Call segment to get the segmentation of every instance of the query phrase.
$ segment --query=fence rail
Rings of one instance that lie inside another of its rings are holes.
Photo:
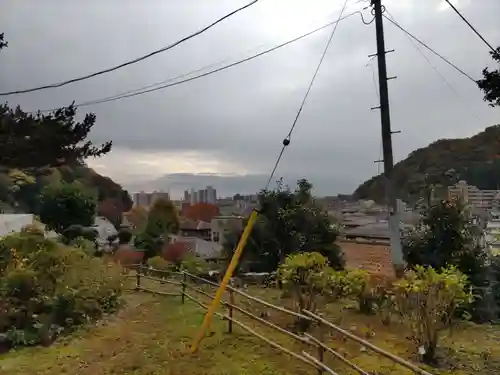
[[[273,304],[249,294],[231,286],[227,286],[227,291],[229,295],[229,300],[222,300],[220,304],[227,309],[227,313],[214,312],[216,316],[228,322],[228,334],[233,332],[233,324],[282,352],[316,369],[319,375],[324,374],[341,375],[325,364],[325,354],[330,354],[336,359],[353,369],[361,375],[369,375],[369,373],[350,361],[338,352],[323,342],[323,333],[327,330],[333,330],[346,338],[354,341],[382,356],[410,370],[419,375],[433,375],[428,372],[405,360],[384,350],[328,321],[322,317],[309,311],[304,310],[299,313]],[[186,298],[207,311],[208,306],[186,290],[196,293],[208,299],[212,300],[215,296],[188,282],[191,280],[218,288],[218,283],[188,272],[172,272],[149,268],[142,265],[130,265],[126,267],[135,270],[135,275],[128,275],[136,278],[135,290],[164,296],[181,297],[181,302],[185,303]],[[292,332],[254,314],[235,303],[235,294],[266,307],[279,311],[295,318],[309,321],[318,324],[319,338],[306,333],[302,335]],[[317,358],[303,350],[298,354],[257,332],[233,316],[234,311],[238,312],[252,320],[289,337],[302,344],[317,351]],[[157,282],[161,285],[167,284],[180,287],[180,292],[167,292],[151,290],[142,286],[140,281],[144,279]],[[171,275],[182,276],[182,281],[168,279]],[[151,276],[145,273],[161,274],[166,277]]]

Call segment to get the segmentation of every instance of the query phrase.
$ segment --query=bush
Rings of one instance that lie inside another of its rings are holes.
[[[146,263],[152,270],[146,271],[151,275],[159,277],[165,277],[169,276],[170,272],[177,271],[178,269],[175,264],[167,261],[159,256],[155,256],[155,257],[148,259]],[[155,272],[155,270],[162,271],[164,272]]]
[[[69,227],[62,233],[64,242],[68,244],[72,241],[78,237],[82,237],[90,241],[95,242],[98,236],[98,232],[96,229],[89,227],[84,227],[80,225],[73,225]]]
[[[76,237],[75,239],[70,242],[70,246],[74,247],[81,250],[87,254],[87,255],[92,256],[96,255],[96,247],[95,243],[83,237]]]
[[[370,315],[375,313],[375,307],[377,300],[378,294],[370,279],[370,274],[363,270],[356,269],[349,271],[346,275],[346,283],[349,287],[347,294],[357,299],[359,311],[364,314]]]
[[[313,312],[316,310],[317,296],[324,294],[328,289],[331,284],[336,282],[338,274],[328,266],[326,258],[319,253],[314,252],[308,253],[300,253],[289,255],[284,262],[278,269],[278,276],[284,287],[292,296],[296,310],[301,313],[303,309]],[[309,326],[309,322],[300,318],[297,322],[300,330],[305,331]]]
[[[152,268],[160,270],[169,270],[172,268],[172,264],[161,257],[160,256],[156,256],[147,260],[147,265]]]
[[[144,254],[145,260],[152,258],[159,255],[162,248],[164,242],[162,238],[156,238],[152,236],[145,232],[142,232],[134,237],[134,247],[139,250],[143,250]]]
[[[21,229],[21,233],[29,234],[42,237],[45,237],[45,233],[42,227],[38,225],[34,224],[30,224],[25,226]]]
[[[121,268],[113,264],[106,264],[99,259],[89,256],[78,248],[68,247],[37,237],[37,243],[30,232],[9,236],[0,241],[0,246],[4,268],[0,278],[0,334],[12,346],[42,344],[50,343],[59,333],[78,325],[100,317],[105,313],[111,312],[119,306],[122,286]],[[18,245],[10,247],[10,256],[6,257],[6,247],[11,244]],[[25,243],[36,243],[28,252]]]
[[[466,291],[468,280],[466,276],[453,267],[443,269],[439,272],[431,267],[416,266],[415,270],[407,272],[404,278],[394,282],[393,297],[396,308],[406,322],[409,322],[414,333],[413,338],[419,346],[419,352],[423,353],[422,358],[424,362],[434,364],[436,359],[436,350],[440,331],[450,325],[457,307],[469,304],[473,301],[471,293]]]
[[[202,275],[207,273],[210,271],[210,267],[208,263],[202,258],[191,253],[186,253],[180,263],[180,270],[188,272],[197,275]]]
[[[0,276],[4,272],[7,267],[12,261],[12,249],[14,249],[16,254],[22,259],[37,251],[37,250],[44,249],[48,251],[54,250],[58,246],[57,242],[27,231],[11,234],[5,236],[0,239]]]

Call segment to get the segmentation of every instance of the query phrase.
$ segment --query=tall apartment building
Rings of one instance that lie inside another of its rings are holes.
[[[497,205],[500,197],[500,190],[481,190],[474,186],[468,185],[466,181],[459,181],[456,185],[448,187],[448,192],[449,198],[461,199],[465,203],[467,203],[474,207],[484,209],[489,211]]]
[[[160,199],[170,200],[170,198],[169,193],[160,191],[154,191],[150,193],[142,191],[141,192],[135,193],[134,193],[132,198],[135,206],[141,206],[147,208],[148,208],[155,203],[154,202]]]
[[[192,205],[200,203],[204,203],[215,204],[217,203],[217,199],[216,190],[212,186],[208,186],[204,189],[198,190],[191,189],[189,193],[187,189],[184,192],[184,202],[188,202]]]

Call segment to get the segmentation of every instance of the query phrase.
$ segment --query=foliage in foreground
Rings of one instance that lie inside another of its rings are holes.
[[[436,350],[439,340],[440,331],[450,326],[455,315],[455,311],[458,307],[470,304],[473,300],[472,293],[467,291],[467,277],[455,268],[451,267],[443,269],[439,272],[430,267],[417,266],[414,270],[407,272],[404,278],[394,283],[393,296],[394,306],[406,323],[410,324],[414,334],[413,338],[419,347],[419,351],[424,361],[433,364],[436,360]]]
[[[103,314],[111,312],[119,306],[122,287],[121,268],[113,264],[106,264],[99,259],[88,255],[80,249],[66,246],[44,238],[39,235],[25,232],[7,236],[0,241],[0,338],[3,343],[10,346],[44,344],[50,344],[57,335],[73,327],[98,318]]]
[[[343,269],[344,262],[341,250],[335,243],[338,232],[331,224],[328,214],[316,205],[312,196],[312,186],[306,179],[297,181],[297,187],[293,191],[286,187],[279,180],[277,190],[269,191],[262,191],[259,195],[259,204],[261,208],[261,214],[251,233],[241,262],[248,265],[248,271],[257,272],[274,272],[289,254],[304,252],[319,252],[327,259],[331,267],[338,269]],[[230,259],[242,233],[240,230],[228,234],[223,245],[226,258]]]
[[[420,224],[415,231],[404,239],[404,255],[409,267],[421,266],[430,266],[436,269],[453,266],[468,277],[470,283],[479,294],[488,284],[487,273],[487,254],[481,246],[479,241],[480,235],[477,225],[474,225],[469,211],[462,203],[456,200],[442,200],[432,205],[425,211]],[[488,321],[493,319],[481,305],[484,300],[478,299],[470,308],[470,312],[475,321]]]
[[[484,78],[478,81],[477,81],[479,88],[483,91],[484,95],[484,100],[489,103],[491,107],[500,106],[500,69],[492,70],[485,68],[482,73]],[[495,52],[491,51],[490,53],[493,60],[500,64],[500,48],[499,46]]]
[[[345,283],[345,277],[344,272],[339,272],[329,267],[327,259],[318,252],[303,252],[288,256],[278,270],[278,277],[284,287],[291,295],[297,312],[304,310],[315,312],[320,298],[327,296],[331,299],[337,299],[343,296],[347,289]],[[303,330],[307,330],[309,326],[309,321],[301,319],[297,321],[299,329]]]
[[[50,229],[55,231],[61,233],[72,225],[88,226],[92,226],[96,208],[96,200],[94,196],[86,191],[80,186],[76,184],[62,184],[60,185],[47,187],[42,193],[41,199],[40,218],[45,225]]]

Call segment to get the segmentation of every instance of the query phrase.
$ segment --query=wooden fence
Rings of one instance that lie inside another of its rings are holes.
[[[333,330],[345,338],[361,344],[362,346],[419,375],[433,375],[406,360],[384,350],[328,321],[321,316],[305,310],[300,313],[275,305],[228,285],[227,287],[228,299],[221,301],[221,305],[227,308],[227,313],[214,312],[216,316],[226,321],[228,333],[232,333],[235,325],[280,351],[316,369],[318,374],[324,374],[341,375],[325,364],[325,355],[331,355],[335,358],[362,375],[370,375],[370,373],[362,369],[343,355],[326,344],[323,338],[325,332]],[[136,282],[135,290],[166,296],[173,296],[180,297],[182,304],[188,299],[206,310],[208,306],[196,298],[192,293],[196,293],[212,300],[214,296],[198,287],[197,285],[209,285],[218,289],[219,284],[188,272],[173,272],[154,269],[141,265],[127,266],[134,269]],[[308,321],[317,325],[319,334],[315,337],[306,333],[302,335],[292,332],[250,312],[235,304],[235,295],[238,295],[250,301],[296,318]],[[315,357],[303,349],[300,354],[293,351],[260,334],[240,321],[234,318],[233,313],[236,311],[252,320],[283,334],[315,351]],[[179,288],[179,292],[172,292],[154,291],[141,285],[141,279],[152,280],[160,283],[173,285]],[[151,275],[164,275],[160,277]]]

